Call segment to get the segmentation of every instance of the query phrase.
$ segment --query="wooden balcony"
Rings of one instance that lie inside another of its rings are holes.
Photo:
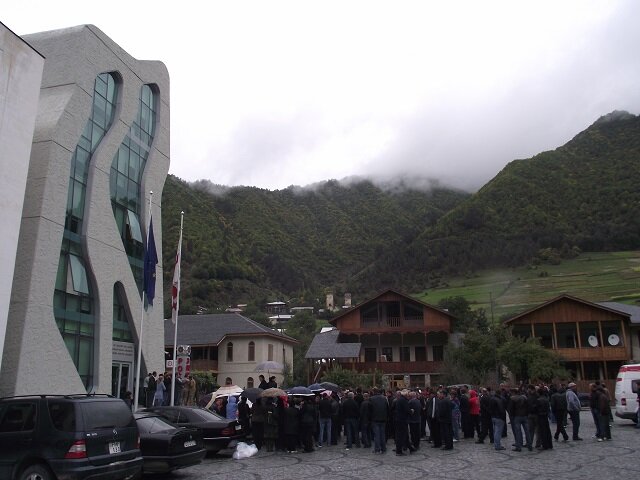
[[[605,347],[573,348],[562,348],[553,350],[568,361],[625,361],[630,359],[629,354],[626,347],[622,346],[620,347]]]
[[[365,329],[379,328],[390,329],[396,328],[401,329],[407,327],[422,327],[424,324],[424,318],[421,316],[407,316],[403,317],[398,316],[388,317],[384,319],[377,318],[361,318],[361,327]]]
[[[376,369],[385,372],[383,373],[403,374],[436,373],[441,372],[444,367],[444,362],[440,361],[407,361],[405,362],[357,362],[352,364],[347,362],[342,363],[343,368],[347,369],[354,368],[358,371],[365,372]]]
[[[200,360],[191,360],[191,371],[211,371],[218,372],[218,360],[198,359]]]

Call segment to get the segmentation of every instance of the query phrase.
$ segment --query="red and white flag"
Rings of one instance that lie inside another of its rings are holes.
[[[172,322],[175,324],[177,320],[179,305],[180,279],[181,246],[182,240],[182,232],[181,230],[180,237],[176,257],[174,271],[172,286]]]

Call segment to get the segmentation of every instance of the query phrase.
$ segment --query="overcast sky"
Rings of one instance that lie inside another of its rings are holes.
[[[509,161],[558,147],[606,113],[618,109],[640,114],[640,1],[616,1],[386,1],[211,1],[153,2],[112,0],[108,2],[16,0],[2,2],[0,20],[19,35],[87,23],[95,24],[135,58],[163,60],[171,75],[171,173],[187,180],[207,179],[223,185],[252,185],[272,189],[352,176],[434,178],[465,189],[476,189],[497,174]]]

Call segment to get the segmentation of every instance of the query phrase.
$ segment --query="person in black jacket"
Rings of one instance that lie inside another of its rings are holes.
[[[313,444],[313,434],[315,426],[317,422],[316,413],[316,409],[314,405],[314,397],[305,397],[300,403],[300,432],[302,444],[305,452],[308,453],[314,451]]]
[[[431,441],[433,442],[432,448],[440,448],[442,445],[442,439],[441,439],[439,423],[436,416],[437,410],[437,403],[438,401],[436,392],[431,391],[427,400],[426,405],[426,414],[429,425]]]
[[[379,453],[381,454],[386,452],[386,433],[385,431],[389,413],[389,405],[387,399],[377,387],[374,391],[374,395],[369,400],[371,407],[371,416],[374,441],[374,453]]]
[[[521,451],[523,446],[523,438],[522,431],[524,430],[526,445],[530,452],[532,449],[532,438],[529,431],[528,424],[529,405],[528,407],[527,397],[520,393],[518,389],[514,388],[511,395],[508,406],[509,417],[511,418],[512,428],[514,434],[515,442],[514,451]]]
[[[296,452],[298,443],[300,422],[299,400],[294,400],[285,408],[284,413],[283,431],[285,442],[285,448],[288,453],[292,453]]]
[[[553,448],[553,445],[548,416],[550,409],[550,405],[547,388],[543,387],[538,390],[539,394],[537,402],[537,425],[541,444],[540,448],[545,450]]]
[[[502,434],[505,424],[506,413],[505,408],[504,401],[501,395],[500,391],[495,391],[493,395],[490,399],[489,408],[493,426],[493,438],[494,448],[497,450],[504,450],[505,448],[501,443]]]
[[[403,450],[409,447],[412,452],[414,449],[408,445],[409,434],[408,430],[409,408],[409,402],[407,398],[408,391],[404,390],[396,392],[396,399],[394,405],[394,421],[395,433],[396,455],[404,455]]]
[[[453,405],[450,399],[446,396],[444,391],[440,390],[438,393],[438,399],[436,405],[436,417],[438,421],[440,429],[440,434],[444,445],[442,448],[445,450],[453,450],[453,440],[452,419]]]
[[[480,444],[484,443],[484,439],[488,436],[491,443],[494,441],[493,434],[493,426],[490,408],[491,398],[491,390],[488,388],[482,388],[480,396],[480,415],[481,429],[476,442]]]
[[[318,406],[319,416],[319,430],[318,447],[322,449],[326,433],[326,445],[331,444],[332,432],[332,401],[329,393],[327,393],[322,396]]]
[[[567,414],[567,407],[566,392],[564,388],[561,388],[551,395],[550,402],[551,409],[553,414],[556,419],[556,431],[553,438],[558,441],[560,435],[562,435],[564,442],[568,441],[568,435],[565,428],[565,421]]]
[[[410,439],[410,447],[415,450],[419,449],[421,433],[420,429],[422,405],[420,401],[417,397],[417,394],[414,390],[409,393],[409,415],[408,420]]]
[[[358,433],[359,415],[360,414],[358,404],[354,401],[354,392],[349,392],[342,405],[342,412],[345,428],[345,432],[347,439],[346,450],[351,449],[354,443],[359,449],[360,445],[360,441]]]
[[[370,401],[370,397],[368,393],[363,393],[363,400],[360,406],[360,415],[359,419],[360,427],[361,440],[364,448],[371,448],[371,431],[372,411],[372,407]]]

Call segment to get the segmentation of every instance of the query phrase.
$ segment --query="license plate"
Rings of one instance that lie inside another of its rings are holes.
[[[196,446],[196,442],[195,440],[192,440],[184,442],[184,447],[186,448]]]
[[[241,430],[242,426],[240,425],[236,425],[235,428],[236,432],[237,431]]]
[[[110,454],[114,454],[121,453],[121,449],[120,442],[110,442],[109,445],[109,452]]]

